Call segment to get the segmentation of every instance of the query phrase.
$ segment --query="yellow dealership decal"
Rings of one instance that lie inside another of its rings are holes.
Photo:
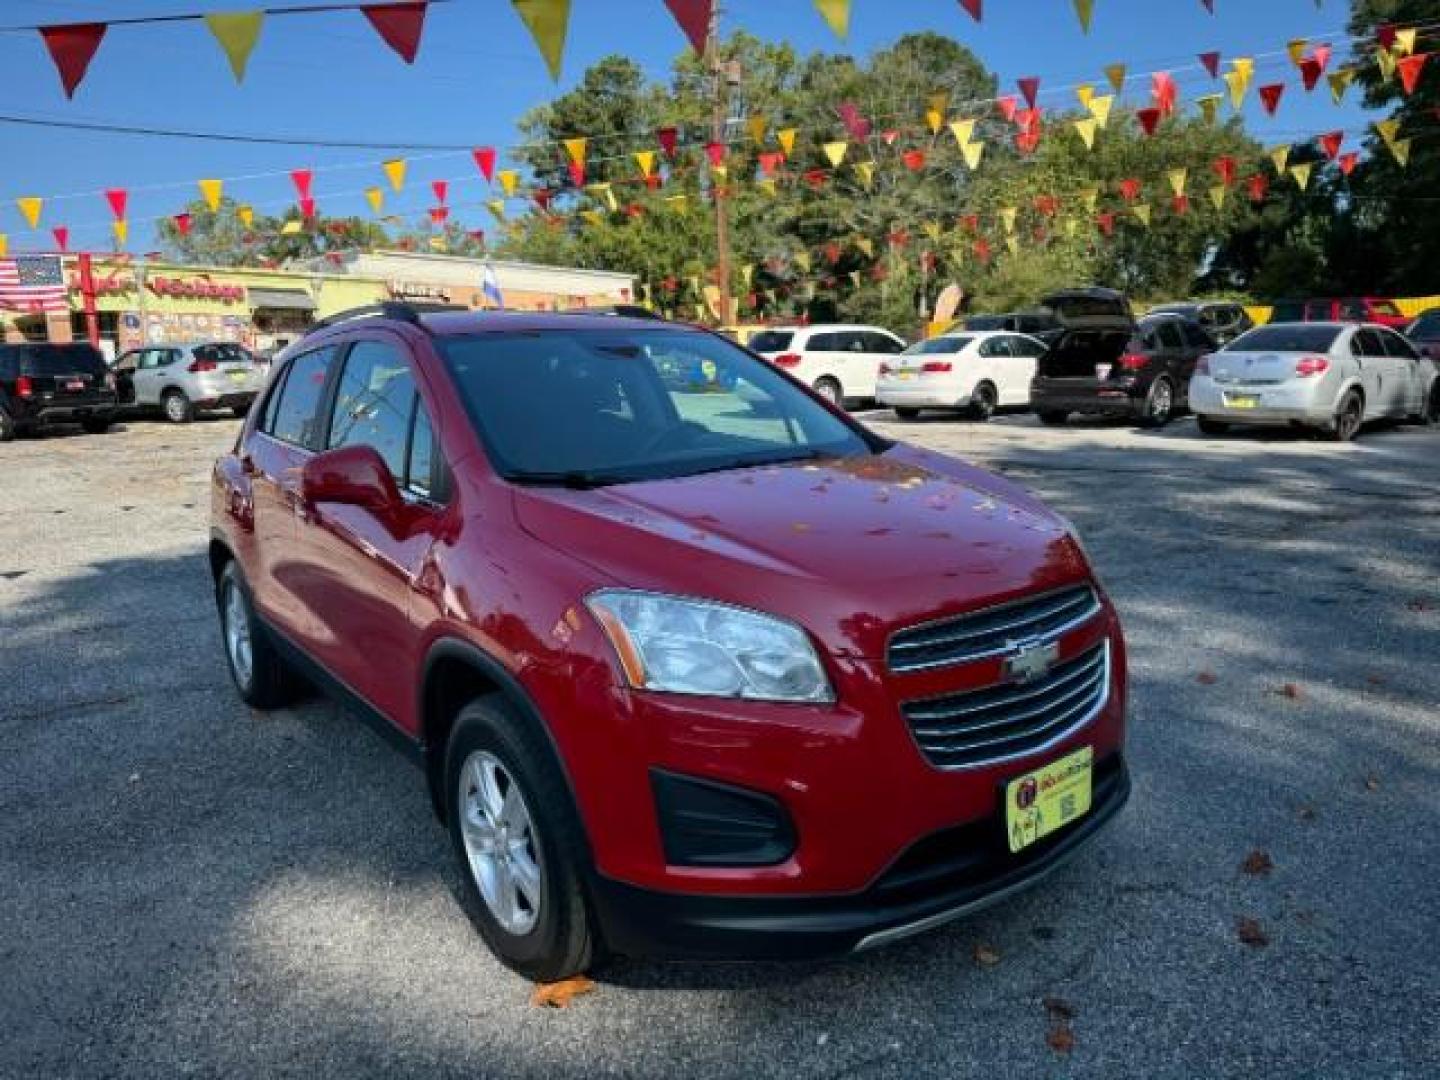
[[[1006,823],[1010,852],[1017,852],[1084,815],[1091,808],[1093,748],[1085,747],[1044,767],[1010,781],[1006,788]]]

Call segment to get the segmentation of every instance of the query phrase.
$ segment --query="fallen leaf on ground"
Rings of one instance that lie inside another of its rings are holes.
[[[1068,1020],[1075,1018],[1076,1011],[1073,1005],[1064,999],[1052,996],[1045,996],[1042,1001],[1047,1012],[1053,1019]]]
[[[1277,695],[1293,700],[1300,700],[1303,696],[1303,692],[1300,686],[1294,683],[1286,683],[1272,691]]]
[[[1067,1023],[1063,1021],[1051,1025],[1046,1036],[1046,1042],[1053,1051],[1060,1054],[1068,1054],[1073,1050],[1075,1042],[1073,1031]]]
[[[594,981],[584,975],[578,975],[558,982],[537,984],[531,998],[531,1005],[537,1007],[566,1008],[575,997],[593,991],[596,987]]]
[[[1257,848],[1252,850],[1243,861],[1240,868],[1243,873],[1253,876],[1259,876],[1268,875],[1274,868],[1273,861],[1266,851]]]
[[[1364,778],[1364,786],[1367,791],[1373,792],[1379,789],[1380,785],[1379,777],[1371,773]]]
[[[983,967],[991,967],[997,965],[1001,959],[1001,955],[997,949],[985,943],[978,943],[974,946],[973,957],[976,964]]]
[[[1239,917],[1236,924],[1237,934],[1240,941],[1248,946],[1255,948],[1261,948],[1268,945],[1268,938],[1257,919],[1249,917]]]
[[[1314,821],[1317,817],[1317,812],[1313,806],[1305,805],[1299,808],[1297,812],[1299,818],[1303,821]]]
[[[1212,685],[1218,682],[1218,677],[1213,671],[1207,670],[1203,670],[1196,675],[1196,682],[1205,685]]]

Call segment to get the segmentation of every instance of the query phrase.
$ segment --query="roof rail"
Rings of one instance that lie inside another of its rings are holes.
[[[648,319],[658,321],[664,321],[662,317],[645,307],[633,304],[614,304],[594,307],[572,308],[559,310],[556,314],[611,316]]]
[[[463,312],[469,309],[461,305],[438,303],[414,303],[399,301],[383,301],[378,303],[344,310],[321,319],[306,331],[308,335],[341,323],[357,319],[378,317],[404,322],[423,328],[420,317],[425,314],[445,312]]]

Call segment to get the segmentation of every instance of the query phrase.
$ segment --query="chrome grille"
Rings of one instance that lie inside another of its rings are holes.
[[[1036,638],[1055,637],[1095,616],[1100,610],[1099,599],[1093,588],[1087,584],[1024,599],[902,630],[892,636],[887,651],[887,661],[890,671],[899,673],[964,663],[1003,654],[1012,650],[1015,642]]]
[[[988,763],[1037,751],[1057,742],[1094,717],[1109,698],[1109,642],[1103,642],[1056,666],[1037,681],[1013,682],[905,704],[901,708],[920,747],[932,764],[947,769]]]

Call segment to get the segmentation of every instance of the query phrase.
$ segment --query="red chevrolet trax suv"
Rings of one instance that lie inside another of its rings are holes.
[[[331,318],[284,352],[232,451],[214,467],[211,559],[228,665],[243,700],[260,709],[284,704],[302,675],[387,732],[422,769],[461,866],[463,902],[480,934],[504,963],[530,978],[550,980],[583,970],[606,954],[702,958],[814,957],[858,951],[935,926],[1033,884],[1092,838],[1126,801],[1124,644],[1116,614],[1067,523],[1014,485],[958,461],[877,437],[774,368],[716,334],[651,319],[577,314],[442,313],[392,303]]]

